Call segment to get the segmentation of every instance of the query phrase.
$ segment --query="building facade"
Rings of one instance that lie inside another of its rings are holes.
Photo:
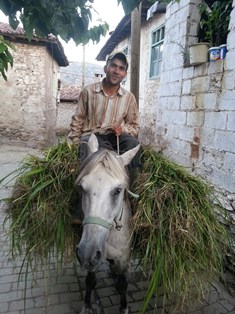
[[[55,142],[55,131],[59,89],[60,66],[67,66],[68,62],[61,44],[56,37],[52,36],[45,38],[34,38],[29,42],[26,38],[22,29],[18,28],[14,31],[8,24],[0,23],[0,33],[6,39],[12,42],[17,51],[11,51],[14,61],[14,66],[7,71],[7,82],[0,78],[0,92],[1,96],[0,111],[0,140],[3,142],[23,143],[31,147],[42,147],[49,146]]]

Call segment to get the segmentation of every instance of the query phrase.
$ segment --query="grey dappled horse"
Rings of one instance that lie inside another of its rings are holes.
[[[112,269],[117,276],[116,287],[121,296],[120,307],[120,312],[124,314],[128,313],[128,308],[126,298],[127,283],[126,274],[128,270],[130,257],[130,233],[129,220],[131,216],[131,211],[127,193],[128,191],[129,180],[125,166],[129,164],[139,149],[139,145],[119,156],[116,153],[106,149],[99,149],[97,139],[95,135],[91,135],[88,144],[91,153],[86,159],[82,166],[76,183],[81,187],[82,193],[82,208],[84,216],[82,238],[76,249],[77,258],[83,268],[88,270],[86,281],[86,287],[85,304],[81,313],[92,313],[91,298],[91,293],[96,284],[95,272],[97,268],[104,260],[108,259],[112,265]]]

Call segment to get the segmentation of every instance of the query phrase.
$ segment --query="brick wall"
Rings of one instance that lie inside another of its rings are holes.
[[[179,4],[174,2],[168,6],[166,16],[166,30],[163,57],[162,72],[159,80],[155,80],[155,84],[149,81],[142,82],[141,89],[145,99],[141,108],[143,131],[141,135],[143,140],[152,142],[154,133],[154,146],[163,148],[165,154],[175,161],[187,167],[192,171],[203,176],[216,186],[225,190],[229,193],[235,194],[235,78],[235,8],[231,15],[230,31],[227,42],[229,50],[225,60],[194,66],[184,66],[184,54],[191,43],[196,42],[197,28],[199,17],[197,6],[201,1],[181,0]],[[151,128],[150,135],[145,131],[146,125]],[[147,27],[147,33],[151,31],[151,27]],[[146,112],[151,112],[149,118]],[[154,102],[154,118],[153,115],[153,106]],[[151,123],[156,119],[155,124]]]

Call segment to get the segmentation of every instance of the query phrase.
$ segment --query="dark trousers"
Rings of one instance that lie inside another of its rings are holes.
[[[112,133],[105,135],[100,134],[96,133],[96,134],[99,144],[100,147],[107,148],[113,150],[117,152],[118,150],[118,141],[119,143],[119,153],[120,155],[129,150],[137,146],[139,143],[138,139],[131,135],[127,133],[123,133],[118,137],[113,133]],[[90,137],[90,133],[89,135],[85,135],[81,137],[79,147],[78,157],[81,162],[88,156],[88,148],[87,144]],[[128,166],[129,170],[131,170],[131,168],[140,168],[140,162],[141,150],[139,150],[131,162]]]

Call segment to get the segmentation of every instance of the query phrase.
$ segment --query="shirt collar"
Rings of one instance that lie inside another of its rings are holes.
[[[102,81],[96,84],[95,92],[96,91],[98,93],[102,91],[103,91],[103,83],[102,85],[104,78]],[[126,92],[126,90],[122,87],[120,86],[118,91],[117,94],[120,94],[118,95],[123,96]]]

